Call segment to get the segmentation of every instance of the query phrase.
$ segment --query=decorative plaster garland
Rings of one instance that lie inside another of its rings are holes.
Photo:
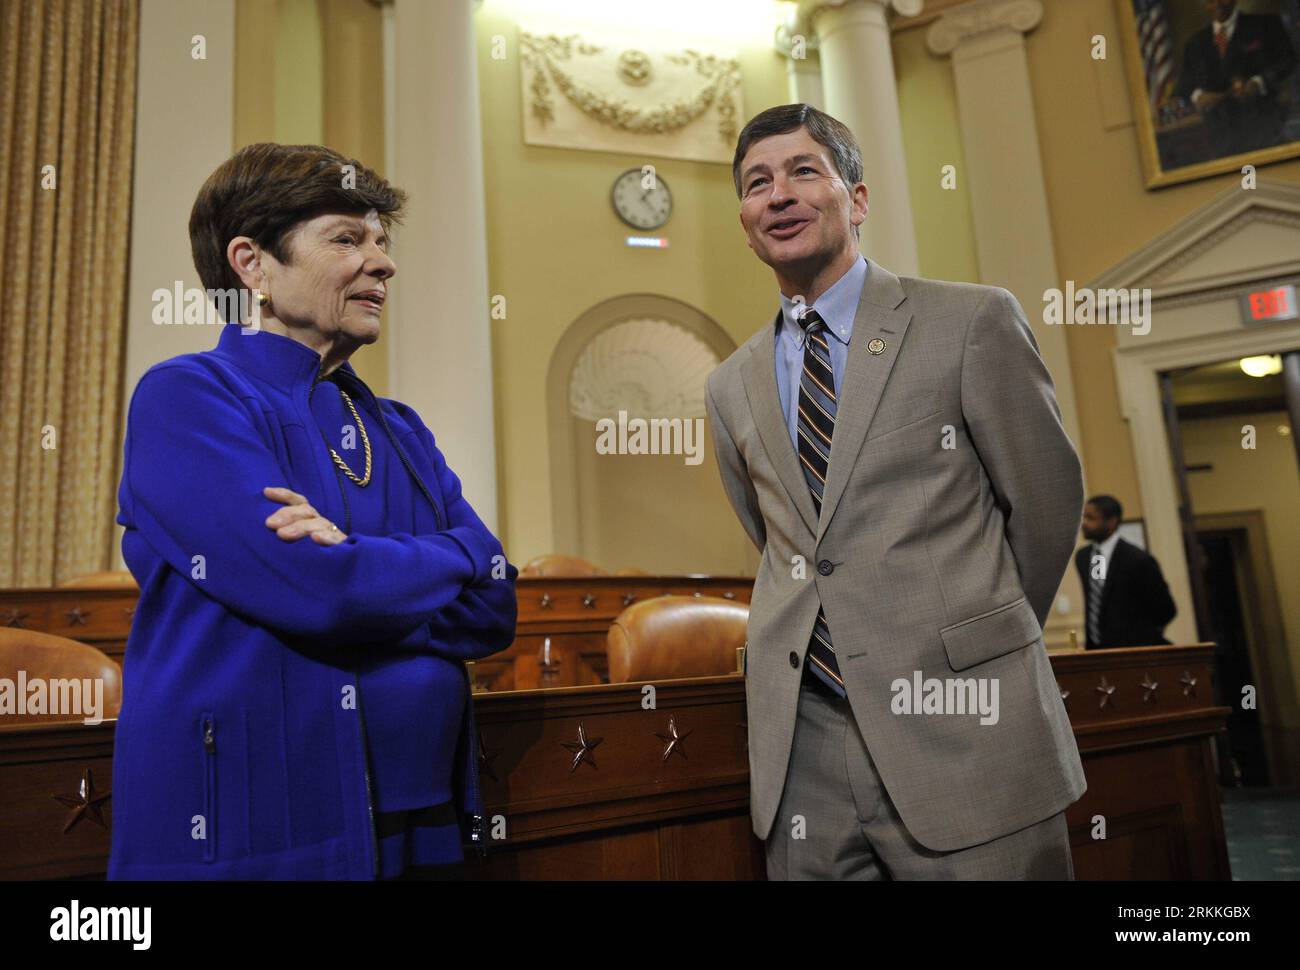
[[[734,144],[738,133],[739,67],[737,60],[691,49],[652,52],[630,47],[613,56],[618,47],[588,41],[576,34],[534,33],[520,29],[520,48],[525,72],[524,85],[531,120],[543,129],[556,122],[559,108],[555,92],[587,118],[606,129],[636,136],[658,137],[685,134],[682,129],[714,112],[716,140],[711,147],[701,147],[685,154],[667,145],[662,153],[677,157],[699,157],[706,153],[721,160]],[[666,64],[683,70],[677,72],[672,98],[656,102],[637,101],[654,81],[664,81]],[[586,58],[598,58],[595,64],[608,86],[593,84],[589,70],[582,79],[572,70]],[[695,78],[699,84],[690,90],[682,90],[681,77]],[[603,145],[573,146],[599,148]]]

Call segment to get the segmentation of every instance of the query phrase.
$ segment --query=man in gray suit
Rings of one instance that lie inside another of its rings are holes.
[[[717,368],[707,381],[706,402],[725,490],[746,532],[762,554],[752,594],[746,667],[753,831],[765,841],[769,878],[1068,879],[1073,875],[1064,811],[1086,788],[1076,745],[1040,632],[1070,557],[1083,506],[1080,464],[1062,426],[1052,384],[1020,305],[1006,289],[897,276],[858,253],[857,227],[868,215],[860,152],[848,128],[808,105],[785,105],[756,115],[740,134],[732,168],[749,246],[776,274],[782,311]]]

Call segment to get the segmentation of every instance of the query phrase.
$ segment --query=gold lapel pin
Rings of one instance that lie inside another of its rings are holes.
[[[870,354],[875,355],[883,354],[886,348],[885,340],[878,338],[874,338],[868,342],[867,348]]]

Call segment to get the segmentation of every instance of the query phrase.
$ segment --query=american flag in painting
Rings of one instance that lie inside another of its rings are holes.
[[[1174,69],[1173,54],[1165,15],[1164,0],[1132,0],[1136,20],[1143,67],[1150,100],[1153,108],[1167,96],[1173,85]]]

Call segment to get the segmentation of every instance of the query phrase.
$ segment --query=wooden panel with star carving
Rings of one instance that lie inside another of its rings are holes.
[[[746,697],[740,674],[656,683],[654,709],[644,708],[642,684],[620,684],[475,694],[482,788],[492,829],[495,815],[505,820],[505,839],[492,839],[487,862],[471,864],[472,876],[489,878],[694,879],[762,879],[762,847],[750,832]],[[1230,709],[1216,702],[1212,644],[1055,653],[1049,656],[1079,750],[1089,788],[1066,812],[1077,879],[1226,879],[1230,877],[1212,748],[1213,736],[1223,731]],[[0,727],[0,878],[55,878],[103,874],[107,866],[113,721],[96,726],[68,723]]]
[[[1053,669],[1081,750],[1112,746],[1123,741],[1125,731],[1132,729],[1142,739],[1151,740],[1152,718],[1157,720],[1164,735],[1176,736],[1184,723],[1191,723],[1193,732],[1202,729],[1197,722],[1213,713],[1217,706],[1211,672],[1213,644],[1198,645],[1141,647],[1060,653],[1052,655]]]
[[[1213,643],[1068,652],[1052,655],[1053,669],[1080,752],[1088,785],[1086,793],[1066,810],[1076,879],[1112,879],[1195,880],[1231,878],[1211,744],[1214,735],[1224,731],[1230,710],[1216,694],[1213,673]]]
[[[486,864],[474,872],[484,878],[762,878],[761,844],[753,837],[748,812],[748,761],[744,685],[739,675],[662,682],[654,685],[653,710],[643,706],[649,696],[637,683],[478,695],[475,709],[481,737],[481,780],[489,817],[504,818],[506,839],[494,841]]]
[[[0,626],[18,627],[69,638],[95,646],[121,665],[138,596],[135,589],[107,590],[67,588],[0,589]]]
[[[0,879],[45,879],[98,876],[106,873],[110,845],[112,762],[115,720],[91,726],[79,722],[0,727]]]

